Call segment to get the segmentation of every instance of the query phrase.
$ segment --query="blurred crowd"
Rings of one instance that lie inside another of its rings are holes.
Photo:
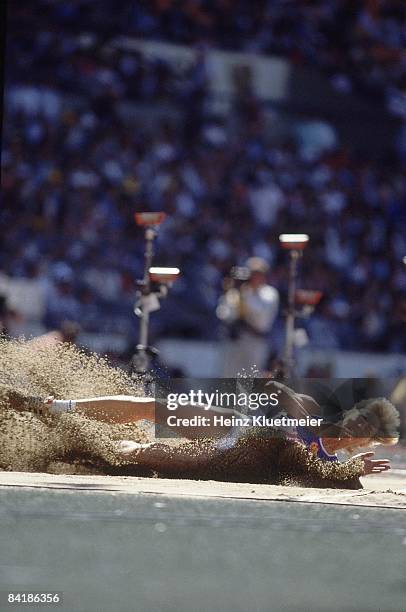
[[[6,275],[36,282],[45,295],[44,325],[53,329],[66,320],[78,321],[85,332],[117,332],[133,338],[135,279],[142,276],[143,254],[142,233],[133,222],[134,210],[164,210],[170,215],[158,234],[156,264],[179,266],[183,276],[175,284],[160,314],[153,318],[153,334],[218,339],[220,330],[215,313],[225,274],[252,255],[263,257],[271,264],[269,282],[286,295],[287,258],[278,245],[279,232],[306,231],[312,239],[299,268],[302,287],[322,290],[325,295],[315,314],[305,324],[314,346],[399,352],[406,350],[404,328],[406,317],[406,281],[401,259],[406,254],[405,223],[406,180],[399,161],[394,158],[371,161],[339,146],[313,153],[292,137],[277,144],[268,138],[263,105],[250,91],[240,92],[227,119],[213,114],[207,101],[210,95],[206,83],[204,53],[197,51],[195,64],[176,73],[165,61],[148,60],[137,53],[108,50],[82,31],[96,27],[102,40],[107,10],[113,25],[127,33],[159,36],[186,43],[199,38],[213,39],[233,49],[242,38],[247,50],[297,54],[302,39],[307,41],[302,57],[311,57],[309,23],[317,34],[319,18],[327,23],[338,9],[339,2],[298,3],[308,18],[300,24],[308,34],[288,37],[278,28],[279,35],[266,43],[264,32],[274,32],[273,20],[282,6],[288,21],[293,2],[185,2],[187,21],[172,1],[124,3],[127,11],[112,11],[110,2],[40,2],[45,10],[37,12],[32,3],[23,3],[13,11],[7,61],[9,89],[3,133],[2,176],[3,205],[0,215],[3,243],[0,253],[0,268]],[[148,102],[151,114],[161,101],[175,109],[175,116],[158,118],[152,125],[137,116],[127,117],[118,108],[124,100]],[[398,3],[359,2],[364,7],[353,24],[368,22],[367,15],[376,3],[385,33],[385,21],[399,23],[389,12],[385,18],[382,5],[395,7]],[[30,34],[23,18],[17,25],[15,17],[34,13],[37,31]],[[235,30],[225,21],[232,11]]]
[[[340,91],[358,91],[382,100],[394,115],[406,118],[406,5],[403,0],[251,0],[129,0],[121,3],[118,11],[116,0],[77,0],[68,2],[42,0],[36,3],[20,2],[11,9],[11,27],[15,27],[21,32],[26,28],[29,34],[32,22],[45,27],[41,47],[33,49],[28,61],[35,74],[44,74],[51,65],[57,63],[59,53],[71,53],[68,33],[98,32],[105,38],[115,35],[134,36],[190,45],[198,43],[234,50],[284,56],[297,64],[317,66]],[[68,67],[65,61],[56,72],[57,78],[69,85],[70,74],[75,68],[75,63]],[[19,61],[26,70],[27,55]],[[26,43],[27,52],[30,45],[28,36]]]

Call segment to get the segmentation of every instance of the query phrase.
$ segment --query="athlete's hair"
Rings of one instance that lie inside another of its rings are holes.
[[[382,397],[377,398],[366,399],[359,402],[352,408],[345,413],[342,422],[343,427],[351,432],[351,423],[358,421],[365,422],[366,438],[370,438],[372,444],[393,445],[397,443],[399,439],[400,416],[398,410],[390,401]],[[365,443],[356,445],[356,443],[347,449],[350,452],[359,447],[365,446]],[[361,438],[362,434],[356,434]]]

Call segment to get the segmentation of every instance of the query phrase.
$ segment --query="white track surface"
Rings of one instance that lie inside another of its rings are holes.
[[[226,483],[215,481],[201,481],[111,476],[81,475],[58,475],[42,473],[8,472],[0,472],[0,492],[6,488],[54,490],[69,491],[79,493],[87,491],[109,494],[152,495],[171,497],[248,499],[308,503],[339,504],[349,505],[406,509],[406,469],[393,469],[390,473],[379,476],[370,476],[362,479],[364,489],[358,490],[306,488],[242,483]]]
[[[6,596],[9,591],[63,592],[63,605],[51,608],[57,612],[293,612],[405,612],[406,588],[405,568],[406,547],[406,470],[396,469],[381,477],[364,478],[364,489],[356,491],[146,478],[0,472],[0,611],[24,612],[25,606],[8,607]]]

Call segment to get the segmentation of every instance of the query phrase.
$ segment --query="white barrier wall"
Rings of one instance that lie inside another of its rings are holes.
[[[291,66],[287,60],[277,57],[272,57],[253,54],[221,51],[214,49],[208,49],[205,55],[208,80],[210,88],[213,93],[228,96],[235,90],[234,74],[236,69],[249,69],[251,76],[253,89],[258,97],[265,100],[282,100],[287,97],[291,72]],[[196,57],[197,50],[190,47],[185,46],[126,37],[118,37],[113,45],[122,49],[138,51],[147,57],[164,60],[173,64],[175,68],[182,69],[192,64]]]
[[[45,292],[43,284],[36,279],[18,278],[11,278],[0,272],[0,294],[6,296],[9,307],[20,314],[29,321],[37,321],[41,320],[45,312]]]
[[[365,377],[370,375],[380,377],[396,377],[402,375],[406,375],[406,355],[396,354],[366,353],[335,350],[327,350],[313,349],[310,347],[299,352],[298,357],[299,368],[301,373],[305,373],[310,365],[327,363],[331,364],[332,376],[339,378],[348,378]]]
[[[391,355],[371,353],[348,352],[344,351],[306,348],[298,352],[297,358],[299,374],[304,374],[310,365],[331,365],[331,376],[341,378],[362,377],[370,375],[382,377],[396,377],[406,373],[406,355]],[[222,355],[223,349],[221,343],[166,339],[157,344],[161,354],[162,361],[168,365],[182,368],[185,374],[192,377],[220,377],[222,372]]]
[[[219,342],[190,341],[171,339],[159,341],[158,348],[160,351],[160,357],[163,363],[172,367],[178,367],[182,369],[187,376],[200,378],[218,378],[222,376],[223,363],[222,354],[222,348]]]

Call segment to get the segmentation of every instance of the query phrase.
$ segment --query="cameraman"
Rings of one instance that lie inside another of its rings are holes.
[[[225,291],[220,299],[217,310],[217,316],[227,325],[229,338],[225,348],[223,377],[234,377],[240,374],[252,374],[253,365],[260,370],[264,368],[269,349],[268,337],[278,312],[279,302],[279,294],[277,289],[267,284],[267,276],[269,272],[269,266],[264,259],[257,257],[248,258],[245,268],[239,268],[233,269],[231,277],[225,284]]]

